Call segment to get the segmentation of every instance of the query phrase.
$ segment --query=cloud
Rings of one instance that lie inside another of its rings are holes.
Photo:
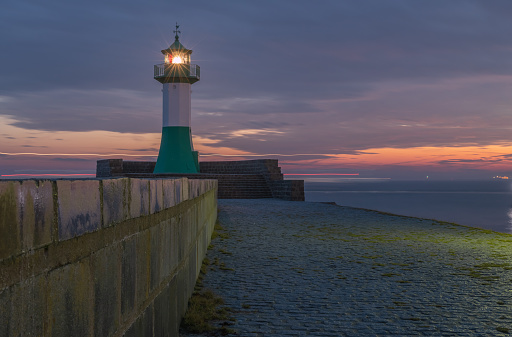
[[[96,160],[92,159],[78,158],[68,157],[58,157],[54,158],[50,158],[51,161],[55,161],[70,162],[92,162]]]
[[[229,137],[232,138],[244,137],[259,136],[263,136],[271,134],[283,134],[284,132],[276,130],[264,129],[239,129],[241,130],[237,130],[230,132]]]
[[[12,125],[31,130],[64,131],[104,130],[125,133],[159,133],[161,126],[161,85],[152,78],[152,65],[163,62],[160,51],[171,43],[174,20],[181,22],[182,43],[193,50],[192,62],[201,66],[201,80],[192,86],[192,128],[194,136],[212,140],[208,150],[227,148],[244,153],[357,154],[361,151],[377,147],[404,148],[426,146],[446,146],[455,147],[510,143],[512,72],[512,43],[510,39],[512,4],[505,1],[432,0],[428,1],[396,0],[392,1],[372,0],[359,1],[327,0],[320,3],[302,0],[244,2],[199,0],[171,3],[157,0],[154,4],[128,0],[121,5],[97,0],[80,3],[47,0],[43,6],[36,1],[7,2],[0,13],[0,38],[4,52],[0,54],[0,63],[10,65],[0,70],[0,114],[13,119]],[[276,132],[249,134],[239,130],[271,130]],[[155,149],[153,144],[140,144],[141,148]],[[194,12],[194,23],[188,20]]]
[[[161,126],[159,122],[161,116],[161,98],[130,90],[78,90],[64,89],[29,93],[21,91],[12,102],[5,104],[4,108],[0,113],[16,120],[12,125],[20,128],[51,131],[80,131],[101,130],[140,133],[160,131]]]
[[[158,148],[152,147],[150,148],[132,149],[125,149],[119,148],[115,150],[122,151],[129,151],[146,152],[158,152],[159,150]]]
[[[304,1],[274,3],[270,0],[236,5],[229,1],[217,1],[214,7],[207,0],[172,4],[163,2],[158,5],[161,10],[156,13],[150,5],[127,0],[122,7],[99,1],[63,5],[59,2],[49,0],[45,4],[12,2],[6,5],[1,16],[4,48],[10,52],[2,55],[0,61],[13,66],[3,70],[0,90],[17,90],[92,89],[101,90],[114,88],[149,92],[158,87],[151,77],[151,65],[161,62],[160,50],[172,42],[172,24],[163,27],[161,22],[169,22],[168,13],[170,9],[178,21],[194,10],[195,23],[182,22],[182,42],[194,50],[194,61],[202,66],[203,77],[200,85],[206,89],[200,95],[206,99],[241,97],[266,97],[276,95],[283,99],[300,98],[360,97],[376,82],[394,79],[441,78],[472,74],[503,73],[502,63],[510,60],[510,42],[507,33],[512,25],[503,13],[510,9],[506,3],[486,7],[479,2],[437,0],[422,2],[368,0],[363,4],[346,1],[327,1],[320,4]],[[31,74],[31,82],[24,81],[23,73]],[[495,20],[489,25],[490,15]]]
[[[47,146],[41,145],[30,145],[24,144],[26,145],[21,145],[21,147],[30,148],[47,148]]]
[[[493,163],[498,161],[500,160],[488,160],[484,159],[480,158],[482,159],[451,159],[438,161],[438,163],[442,165],[449,164],[477,163],[488,163],[493,162]]]

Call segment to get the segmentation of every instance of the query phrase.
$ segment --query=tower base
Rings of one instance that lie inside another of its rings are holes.
[[[160,148],[158,157],[154,171],[154,173],[199,173],[198,152],[193,150],[190,127],[176,126],[162,127],[162,135]]]

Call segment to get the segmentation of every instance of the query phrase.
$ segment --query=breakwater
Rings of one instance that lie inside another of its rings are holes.
[[[121,159],[106,159],[97,161],[96,177],[121,177],[121,176],[138,178],[183,176],[193,179],[214,179],[218,181],[218,199],[247,199],[276,198],[293,201],[305,201],[304,180],[285,180],[277,159],[265,159],[234,161],[200,162],[200,173],[192,174],[153,174],[155,162],[147,162],[125,161]]]
[[[207,254],[207,258],[211,261],[202,283],[205,289],[209,289],[225,299],[225,305],[231,308],[235,321],[229,328],[235,330],[238,336],[263,336],[267,337],[300,336],[509,336],[512,331],[512,301],[510,297],[511,273],[512,235],[426,219],[407,217],[329,204],[307,202],[299,203],[280,200],[259,199],[255,200],[219,200],[219,222],[222,228]]]
[[[0,181],[0,336],[35,335],[70,336],[146,336],[177,335],[180,320],[185,311],[210,240],[217,214],[217,182],[213,180],[175,179],[147,179],[119,178],[115,179]]]

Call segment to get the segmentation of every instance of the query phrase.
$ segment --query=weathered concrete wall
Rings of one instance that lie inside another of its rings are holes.
[[[276,159],[265,159],[234,161],[200,162],[200,174],[152,174],[155,164],[154,162],[146,162],[124,161],[120,159],[106,159],[97,161],[96,177],[118,177],[122,176],[135,177],[169,177],[184,176],[193,179],[218,179],[218,199],[243,198],[253,199],[270,197],[294,201],[305,201],[304,180],[284,180],[283,175]],[[255,179],[255,175],[262,176]]]
[[[205,162],[200,162],[200,172],[212,174],[261,174],[265,179],[273,197],[286,200],[295,201],[305,201],[304,186],[304,180],[283,180],[283,175],[276,159],[257,159],[255,160],[231,161]]]
[[[46,180],[0,181],[0,336],[124,336],[177,336],[180,319],[185,311],[210,240],[217,214],[217,183],[213,180],[119,178],[99,180]]]

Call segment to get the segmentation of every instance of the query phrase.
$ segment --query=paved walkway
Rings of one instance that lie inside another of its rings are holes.
[[[290,202],[273,199],[254,200],[219,200],[219,220],[229,237],[215,239],[212,243],[215,247],[208,252],[209,261],[218,263],[211,266],[204,280],[204,285],[225,299],[226,305],[235,310],[236,323],[231,327],[243,336],[506,336],[509,328],[512,333],[512,235],[498,233],[429,220],[397,216],[371,211],[318,203]]]

